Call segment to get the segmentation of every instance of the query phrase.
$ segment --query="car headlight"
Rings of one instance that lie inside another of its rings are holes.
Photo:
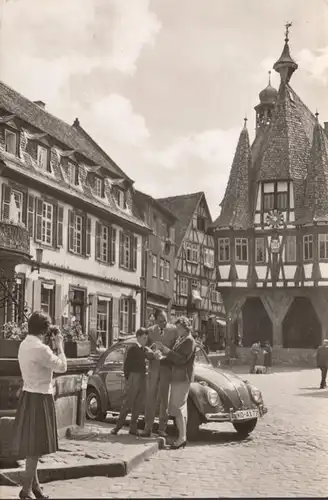
[[[214,389],[208,388],[207,389],[207,398],[210,405],[214,407],[218,406],[220,399],[218,394]]]
[[[262,394],[260,390],[253,386],[250,385],[248,386],[250,391],[251,395],[252,398],[255,403],[259,404],[263,401]]]

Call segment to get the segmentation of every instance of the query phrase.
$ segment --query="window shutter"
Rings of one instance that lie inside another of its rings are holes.
[[[110,262],[112,265],[115,264],[116,258],[116,228],[112,227],[110,233],[111,233],[110,250]]]
[[[10,186],[4,183],[2,185],[2,220],[9,220],[10,216],[10,206],[11,190]]]
[[[101,197],[104,198],[105,196],[105,179],[102,179],[101,192]]]
[[[101,258],[101,226],[100,222],[96,221],[96,233],[95,246],[95,258],[96,260],[100,260]]]
[[[97,348],[97,320],[98,302],[98,298],[96,294],[91,296],[91,306],[89,309],[89,337],[91,340],[91,349],[92,353],[96,352]]]
[[[123,314],[124,298],[121,297],[119,300],[119,332],[121,332],[123,327]]]
[[[55,312],[54,316],[55,318],[55,324],[61,327],[62,315],[62,288],[61,284],[56,283],[55,288]]]
[[[74,223],[75,215],[73,211],[69,209],[68,214],[68,250],[71,252],[75,251],[74,250]]]
[[[40,242],[42,241],[42,216],[43,204],[43,200],[39,198],[36,198],[35,203],[36,203],[35,224],[35,241]]]
[[[130,299],[130,306],[129,310],[130,316],[130,329],[129,327],[130,333],[135,333],[136,329],[136,302],[134,299]]]
[[[114,341],[118,340],[119,336],[120,326],[120,299],[115,297],[113,297],[112,302],[112,340]]]
[[[124,261],[124,235],[123,231],[120,231],[120,247],[119,260],[119,264],[122,268]]]
[[[29,232],[30,237],[34,237],[34,217],[35,205],[34,196],[30,195],[28,195],[27,214],[27,228]]]
[[[58,206],[57,213],[57,247],[62,247],[63,245],[63,231],[64,213],[64,209],[62,206]]]
[[[32,310],[35,311],[40,311],[41,307],[41,280],[35,280],[33,283],[33,305]]]
[[[131,238],[131,270],[136,271],[137,267],[137,249],[138,239],[137,237],[132,235]]]
[[[58,211],[58,207],[57,205],[53,205],[53,247],[57,248],[57,229]]]
[[[92,225],[91,227],[92,221],[91,223],[91,218],[87,217],[86,220],[86,256],[90,256],[91,254],[91,233]]]

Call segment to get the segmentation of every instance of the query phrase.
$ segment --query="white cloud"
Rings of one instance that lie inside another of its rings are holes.
[[[303,71],[308,73],[313,79],[322,84],[326,86],[328,79],[328,46],[323,48],[312,51],[307,48],[303,48],[302,50],[298,52],[296,59],[300,67],[302,67]]]

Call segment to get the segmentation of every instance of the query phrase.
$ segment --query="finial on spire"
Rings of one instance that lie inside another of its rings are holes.
[[[268,71],[269,77],[269,85],[271,85],[271,70]]]
[[[289,30],[292,25],[292,22],[287,21],[287,23],[285,25],[286,30],[285,33],[285,42],[287,43],[289,40]]]
[[[247,128],[247,123],[248,119],[246,114],[245,112],[244,123],[244,128]]]
[[[315,116],[317,121],[318,122],[319,113],[317,109],[316,110]]]

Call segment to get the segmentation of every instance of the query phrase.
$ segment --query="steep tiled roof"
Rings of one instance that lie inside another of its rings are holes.
[[[202,197],[205,196],[203,192],[190,193],[192,194],[180,195],[166,198],[156,199],[158,201],[176,215],[177,219],[174,225],[175,229],[177,250],[178,250],[190,223],[192,217]]]
[[[245,126],[241,132],[235,154],[230,173],[229,179],[224,198],[221,204],[221,212],[219,216],[213,224],[213,227],[219,228],[230,227],[237,229],[246,229],[250,226],[249,207],[249,196],[248,192],[249,184],[249,179],[251,164],[251,153],[248,130]]]
[[[314,221],[324,221],[328,222],[328,139],[323,129],[317,121],[314,129],[312,146],[310,167],[307,175],[303,216],[298,222],[303,223],[308,223]]]
[[[143,215],[143,211],[146,204],[152,204],[170,220],[174,223],[177,218],[167,207],[158,200],[154,198],[149,195],[138,190],[135,190],[134,196],[134,200],[139,211],[140,215]]]
[[[0,107],[11,113],[38,129],[48,134],[57,140],[62,144],[73,150],[77,150],[84,155],[93,163],[109,170],[116,177],[122,177],[129,179],[126,175],[86,133],[80,126],[72,126],[68,124],[44,110],[39,106],[0,81]]]
[[[272,120],[270,132],[268,139],[268,146],[263,156],[260,167],[259,176],[259,180],[287,179],[298,180],[304,179],[306,174],[310,156],[311,146],[307,131],[303,124],[309,119],[305,115],[305,107],[300,107],[300,100],[296,101],[294,92],[289,85],[281,83],[279,90],[278,97]]]

